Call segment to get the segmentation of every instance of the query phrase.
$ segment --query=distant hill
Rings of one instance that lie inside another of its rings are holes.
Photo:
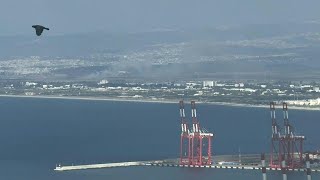
[[[318,74],[320,51],[320,24],[316,22],[308,22],[299,24],[292,23],[279,25],[271,24],[236,26],[209,27],[204,29],[170,30],[157,30],[145,32],[127,33],[108,33],[100,32],[55,36],[45,35],[40,37],[32,36],[20,36],[0,37],[0,61],[35,56],[48,61],[59,59],[81,59],[90,63],[77,62],[73,65],[63,62],[67,65],[63,67],[55,65],[44,70],[40,62],[38,72],[49,72],[50,78],[54,72],[65,78],[83,77],[88,78],[117,77],[120,71],[121,76],[143,78],[205,78],[266,78],[267,74],[271,76],[285,78],[317,78]],[[18,73],[14,69],[8,74],[19,74],[24,70],[20,68]],[[0,73],[6,74],[6,67],[0,67]],[[30,68],[28,72],[34,71]]]

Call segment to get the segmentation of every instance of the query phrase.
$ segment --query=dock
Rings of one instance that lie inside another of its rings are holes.
[[[121,162],[117,163],[113,163],[97,164],[81,165],[63,166],[59,165],[53,170],[58,171],[63,171],[80,170],[93,169],[110,168],[120,167],[137,166],[142,166],[146,165],[145,163],[141,162]]]
[[[242,160],[240,164],[237,155],[223,155],[215,156],[215,162],[210,165],[200,165],[202,166],[194,165],[183,165],[179,164],[179,158],[161,160],[143,161],[126,162],[110,163],[98,164],[76,165],[66,165],[68,166],[60,165],[56,166],[55,171],[62,171],[85,170],[93,169],[112,168],[130,167],[135,166],[144,166],[165,167],[188,168],[203,168],[224,169],[228,169],[251,170],[262,170],[262,165],[259,161],[259,154],[249,154],[247,155],[242,155]],[[300,168],[296,169],[287,169],[288,171],[292,171],[305,172],[307,168]],[[281,168],[274,168],[266,167],[266,171],[281,171]],[[311,168],[311,172],[320,172],[320,167],[315,168]]]
[[[186,165],[172,164],[162,163],[146,162],[138,161],[136,162],[124,162],[114,163],[96,164],[82,165],[62,166],[58,166],[53,170],[58,171],[62,171],[83,170],[95,169],[110,168],[115,168],[135,166],[148,166],[165,167],[196,168],[204,168],[225,169],[229,169],[250,170],[261,170],[263,166],[259,165],[224,165],[216,164],[199,166],[197,165]],[[306,170],[305,168],[301,168],[299,169],[288,169],[288,171],[292,171],[305,172]],[[268,171],[281,171],[281,169],[279,168],[268,168],[270,167],[266,168]],[[311,169],[312,172],[320,172],[320,169]]]

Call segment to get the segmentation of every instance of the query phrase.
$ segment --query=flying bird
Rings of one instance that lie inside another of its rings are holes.
[[[34,25],[31,27],[35,28],[36,32],[36,35],[39,36],[41,35],[44,29],[48,30],[50,29],[40,25]]]

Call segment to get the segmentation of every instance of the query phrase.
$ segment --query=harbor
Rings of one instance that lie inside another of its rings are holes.
[[[276,120],[276,104],[273,102],[270,103],[270,109],[272,129],[271,148],[270,153],[252,154],[241,154],[240,149],[239,150],[239,154],[229,155],[212,155],[212,142],[215,136],[216,135],[205,128],[206,127],[201,126],[197,116],[197,109],[194,101],[191,101],[191,124],[189,124],[186,116],[184,102],[180,100],[179,105],[179,109],[181,121],[180,150],[180,157],[171,159],[144,161],[117,162],[98,164],[72,165],[71,166],[58,164],[54,170],[57,171],[66,171],[83,170],[109,168],[119,168],[137,166],[171,167],[182,168],[232,169],[243,170],[250,170],[261,171],[263,180],[267,180],[267,171],[281,171],[284,180],[287,180],[287,172],[291,171],[302,172],[306,174],[308,178],[308,180],[311,179],[311,172],[320,172],[320,167],[314,155],[310,152],[304,152],[303,145],[306,136],[296,135],[294,131],[294,126],[289,122],[288,113],[288,104],[283,101],[282,106],[284,125],[283,129]]]

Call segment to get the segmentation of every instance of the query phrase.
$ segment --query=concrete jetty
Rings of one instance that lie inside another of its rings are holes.
[[[148,166],[167,167],[190,168],[206,168],[225,169],[229,169],[252,170],[262,170],[262,166],[259,154],[243,155],[242,159],[240,164],[237,155],[221,155],[215,156],[213,164],[209,165],[200,166],[196,165],[179,165],[179,158],[169,159],[163,160],[141,161],[130,162],[108,163],[100,164],[78,165],[72,165],[68,166],[60,165],[56,166],[55,171],[60,171],[83,170],[89,169],[112,168],[120,167],[139,166]],[[307,168],[301,168],[297,169],[287,169],[287,171],[294,171],[305,172]],[[282,168],[274,168],[266,167],[266,171],[280,171]],[[315,168],[311,168],[310,171],[315,172],[320,172],[320,167]]]
[[[61,171],[82,170],[92,169],[111,168],[121,167],[138,166],[149,166],[166,167],[170,167],[191,168],[204,168],[225,169],[229,169],[250,170],[262,170],[262,166],[260,165],[227,165],[215,164],[202,166],[194,165],[186,165],[172,164],[160,162],[147,162],[140,161],[136,162],[129,162],[111,163],[99,164],[81,165],[63,166],[59,165],[53,170],[57,171]],[[271,171],[281,171],[281,168],[266,168],[266,170]],[[299,169],[288,169],[288,171],[298,171],[303,172],[307,170],[303,168]],[[320,169],[311,169],[312,172],[320,172]]]
[[[120,162],[118,163],[111,163],[99,164],[81,165],[63,166],[59,165],[53,170],[58,171],[62,171],[79,170],[93,169],[108,168],[120,167],[137,166],[143,166],[146,164],[143,162]]]

